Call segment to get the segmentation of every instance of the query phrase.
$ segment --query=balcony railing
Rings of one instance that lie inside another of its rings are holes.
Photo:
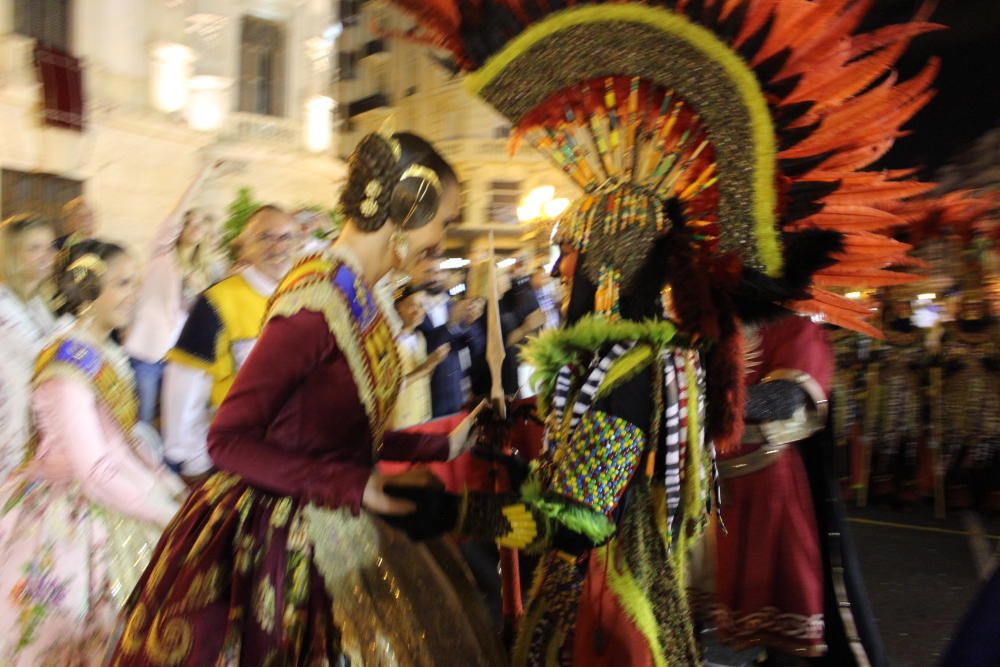
[[[385,107],[391,106],[390,100],[385,93],[376,93],[349,103],[347,107],[347,117],[350,118],[366,112]]]
[[[361,52],[362,58],[376,57],[388,54],[387,46],[384,39],[374,39],[366,42],[362,48]]]
[[[291,119],[240,112],[231,112],[219,134],[221,140],[236,142],[263,143],[282,145],[289,148],[297,147],[300,141],[301,132],[299,123]]]

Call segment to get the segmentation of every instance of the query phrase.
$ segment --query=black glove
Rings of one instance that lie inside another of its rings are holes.
[[[551,546],[555,549],[575,556],[579,556],[593,548],[600,546],[588,537],[581,533],[572,530],[565,526],[560,524],[556,529],[551,542]]]
[[[761,423],[782,420],[791,418],[796,410],[806,405],[809,398],[805,391],[796,383],[788,380],[778,380],[748,387],[744,409],[744,417],[747,422],[754,423]]]
[[[471,449],[472,455],[476,458],[491,462],[499,463],[506,468],[510,480],[511,488],[516,491],[519,490],[521,486],[530,473],[530,464],[524,459],[518,455],[499,452],[494,449],[477,445]]]
[[[433,539],[452,531],[456,526],[461,499],[457,495],[450,493],[439,487],[394,485],[386,485],[384,489],[387,495],[411,501],[418,507],[414,513],[403,515],[379,515],[386,523],[404,532],[414,541]]]

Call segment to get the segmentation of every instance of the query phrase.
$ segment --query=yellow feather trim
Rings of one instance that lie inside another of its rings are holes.
[[[593,549],[590,556],[597,559],[600,567],[607,572],[607,584],[613,592],[627,615],[649,644],[650,653],[656,667],[667,667],[666,658],[658,637],[658,625],[652,608],[629,570],[623,564],[620,570],[618,564],[622,559],[617,557],[617,540],[613,539],[606,548]]]
[[[598,388],[595,398],[600,398],[607,395],[626,381],[645,368],[653,360],[653,350],[651,346],[645,345],[637,345],[620,357],[611,367]]]

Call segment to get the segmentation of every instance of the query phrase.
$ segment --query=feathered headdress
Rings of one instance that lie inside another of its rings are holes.
[[[940,27],[927,21],[927,6],[911,22],[855,34],[872,0],[669,0],[641,2],[579,2],[555,0],[393,0],[419,21],[408,37],[448,50],[456,68],[468,73],[467,86],[513,122],[514,146],[525,140],[551,158],[584,192],[561,219],[562,234],[589,255],[583,267],[592,282],[619,281],[625,290],[647,257],[654,236],[682,224],[699,253],[708,258],[738,258],[743,275],[756,276],[756,285],[780,284],[787,275],[801,288],[789,308],[868,333],[878,334],[865,320],[868,310],[826,289],[886,286],[908,281],[914,276],[888,269],[904,263],[908,247],[882,233],[904,222],[905,202],[928,192],[934,185],[911,180],[909,171],[869,170],[902,133],[901,128],[932,96],[930,85],[939,65],[934,59],[915,77],[901,82],[891,69],[913,37]],[[825,239],[828,252],[820,257],[800,239],[796,257],[794,233],[828,229],[834,234],[812,234],[812,240]],[[682,220],[667,219],[665,202],[679,201]]]

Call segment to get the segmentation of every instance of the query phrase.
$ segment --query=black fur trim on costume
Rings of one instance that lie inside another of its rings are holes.
[[[741,320],[745,323],[761,323],[774,320],[789,314],[782,304],[808,298],[807,289],[815,273],[830,266],[835,262],[833,255],[843,250],[843,236],[838,232],[827,230],[811,229],[784,235],[786,263],[783,276],[774,278],[752,269],[744,267],[742,277],[733,297],[734,305]]]

